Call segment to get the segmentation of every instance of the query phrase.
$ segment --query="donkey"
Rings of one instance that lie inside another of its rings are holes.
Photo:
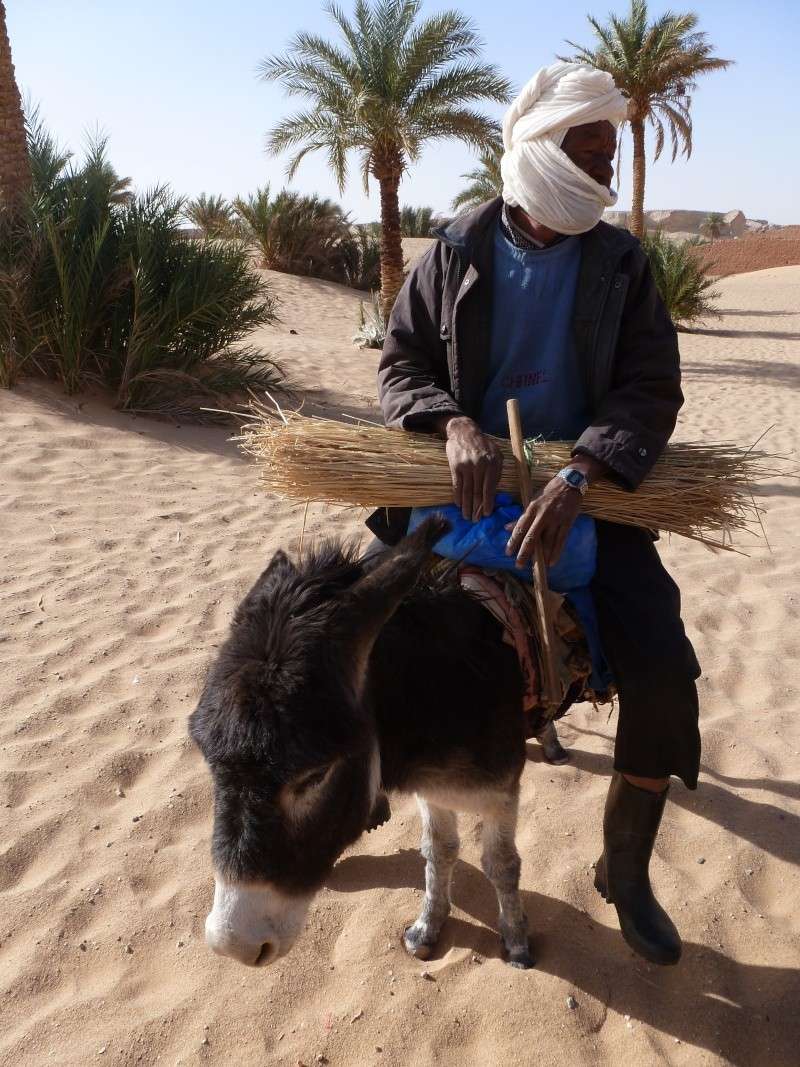
[[[416,794],[422,818],[422,852],[426,860],[425,896],[421,914],[402,934],[406,951],[421,960],[430,957],[450,910],[451,877],[459,849],[456,811],[475,813],[482,817],[482,866],[499,899],[499,928],[509,963],[522,969],[534,966],[519,892],[520,858],[515,845],[519,784],[526,757],[521,673],[515,652],[502,640],[501,626],[452,573],[435,579],[427,566],[433,546],[448,528],[446,521],[434,516],[392,550],[372,560],[358,560],[353,550],[329,542],[297,566],[279,551],[237,609],[229,635],[211,667],[199,704],[190,717],[190,732],[210,767],[214,788],[214,905],[206,921],[206,940],[214,951],[249,965],[266,965],[289,951],[301,931],[311,901],[346,848],[389,815],[384,791]]]

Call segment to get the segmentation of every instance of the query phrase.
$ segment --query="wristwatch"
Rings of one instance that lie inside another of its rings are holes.
[[[588,479],[584,473],[574,467],[567,466],[557,472],[557,477],[561,478],[568,486],[579,491],[582,496],[586,493],[589,487]]]

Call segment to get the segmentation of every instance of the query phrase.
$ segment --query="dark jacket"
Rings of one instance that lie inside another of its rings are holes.
[[[676,331],[657,291],[647,258],[638,241],[626,231],[601,222],[581,238],[581,262],[573,313],[573,332],[591,406],[593,420],[575,444],[575,453],[588,453],[607,465],[625,488],[636,489],[661,454],[674,429],[677,414],[683,402]],[[430,429],[432,416],[458,412],[477,418],[482,401],[490,348],[494,233],[502,204],[498,197],[435,233],[438,240],[413,268],[398,297],[390,318],[378,374],[379,398],[387,426],[409,430]],[[408,514],[401,509],[395,513],[377,512],[367,524],[381,539],[391,543],[403,534]]]

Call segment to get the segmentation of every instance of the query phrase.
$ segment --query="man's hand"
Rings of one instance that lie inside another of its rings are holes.
[[[444,419],[438,428],[447,440],[446,450],[452,478],[454,499],[465,519],[475,521],[493,512],[495,494],[502,474],[503,457],[498,445],[490,438],[484,435],[473,420],[465,416],[456,416]]]
[[[532,560],[537,543],[541,543],[546,565],[553,566],[560,558],[570,530],[581,509],[582,497],[579,490],[571,487],[559,477],[554,477],[524,511],[517,523],[505,527],[512,533],[505,552],[508,556],[516,555],[516,565],[523,568]],[[606,466],[588,455],[577,455],[568,465],[582,471],[591,483],[606,473]]]

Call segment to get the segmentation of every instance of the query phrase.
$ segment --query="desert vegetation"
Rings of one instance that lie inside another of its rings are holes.
[[[276,321],[275,303],[262,276],[252,267],[247,249],[237,242],[184,241],[181,231],[185,202],[164,186],[135,196],[109,163],[104,139],[92,141],[80,163],[60,148],[38,120],[29,122],[27,140],[32,180],[27,196],[0,208],[0,383],[10,387],[24,370],[60,381],[68,393],[96,384],[111,390],[118,408],[202,418],[201,408],[218,405],[222,397],[252,388],[277,388],[282,374],[265,353],[246,340],[253,330]]]
[[[698,254],[700,247],[699,241],[679,241],[671,240],[658,230],[645,235],[642,239],[642,246],[647,254],[657,287],[672,320],[679,329],[686,329],[703,320],[718,315],[716,308],[717,293],[713,290],[713,281],[709,276],[702,255]]]
[[[433,208],[426,206],[417,207],[403,206],[400,215],[401,236],[406,237],[429,237],[436,224]]]
[[[502,194],[503,183],[501,173],[501,159],[503,152],[502,142],[496,141],[484,149],[480,155],[478,167],[460,176],[468,183],[451,202],[453,210],[460,213],[465,213]]]
[[[366,290],[377,289],[380,284],[380,256],[378,239],[372,234],[354,226],[348,216],[339,205],[328,199],[282,190],[274,196],[266,187],[245,198],[237,198],[233,204],[237,234],[247,244],[257,250],[263,267],[283,272],[326,279]]]
[[[198,197],[188,200],[184,208],[184,216],[203,237],[210,239],[219,239],[234,238],[238,237],[237,219],[234,207],[223,197],[201,193]]]

